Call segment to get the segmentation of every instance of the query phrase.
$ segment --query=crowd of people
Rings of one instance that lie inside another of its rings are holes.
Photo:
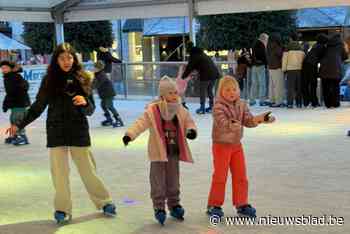
[[[348,85],[346,80],[341,81],[343,77],[347,77],[344,73],[344,61],[348,60],[349,49],[347,45],[342,39],[340,34],[333,34],[329,35],[321,34],[317,36],[316,42],[311,48],[305,47],[306,43],[302,44],[299,40],[298,35],[294,33],[289,36],[289,41],[285,46],[279,33],[272,33],[269,35],[262,33],[254,44],[251,49],[242,49],[239,55],[235,56],[233,52],[229,52],[227,59],[232,64],[229,64],[229,74],[233,75],[239,82],[241,90],[246,89],[248,99],[251,106],[258,104],[261,106],[299,108],[311,106],[316,107],[320,106],[321,101],[317,93],[317,89],[320,88],[324,104],[328,108],[335,108],[340,106],[340,84]],[[318,86],[319,77],[322,85]],[[214,62],[219,59],[213,58]]]

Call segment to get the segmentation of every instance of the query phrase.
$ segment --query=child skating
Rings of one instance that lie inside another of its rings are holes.
[[[214,170],[212,177],[212,182],[208,201],[207,214],[210,216],[217,216],[222,217],[224,213],[221,207],[224,203],[226,182],[229,169],[232,176],[232,199],[233,205],[237,210],[238,216],[256,217],[256,209],[248,203],[248,182],[247,178],[245,160],[241,139],[243,135],[243,127],[255,127],[262,123],[270,123],[274,122],[275,118],[268,115],[272,112],[265,113],[255,116],[251,114],[246,103],[240,100],[240,91],[238,82],[233,77],[225,76],[220,80],[217,92],[213,113],[212,146]]]
[[[127,131],[123,139],[125,146],[131,141],[135,140],[140,134],[149,129],[150,133],[148,144],[148,148],[150,164],[150,174],[151,196],[153,203],[154,211],[154,215],[158,222],[163,225],[166,219],[165,205],[167,204],[171,216],[179,220],[183,220],[185,211],[180,204],[180,200],[179,161],[189,162],[193,162],[191,154],[186,138],[191,139],[195,139],[197,135],[196,126],[189,113],[181,104],[176,85],[174,81],[168,77],[163,77],[159,83],[159,100],[149,104],[145,112]]]
[[[80,176],[91,199],[98,210],[102,209],[105,216],[112,216],[116,215],[116,208],[108,191],[102,181],[97,175],[94,160],[90,148],[89,124],[86,116],[91,116],[95,108],[91,93],[91,76],[83,70],[82,66],[78,61],[75,50],[67,43],[63,43],[58,46],[54,52],[46,75],[43,79],[34,103],[30,107],[24,119],[9,128],[6,132],[12,136],[16,133],[18,129],[22,129],[41,115],[48,105],[46,125],[47,139],[47,146],[49,149],[50,157],[51,175],[55,191],[54,206],[55,210],[54,217],[58,224],[65,224],[71,219],[72,213],[72,205],[69,181],[69,153],[78,170]]]
[[[95,77],[93,83],[93,87],[96,89],[101,100],[101,106],[104,112],[104,116],[107,118],[100,124],[103,126],[107,126],[120,127],[124,126],[124,124],[118,112],[115,108],[113,102],[113,100],[116,95],[113,85],[112,81],[109,79],[104,71],[105,65],[101,60],[99,60],[94,64],[95,70]],[[114,123],[111,116],[111,112],[115,120],[115,122]]]
[[[3,61],[0,63],[0,67],[3,74],[4,87],[6,92],[6,95],[3,102],[3,112],[7,112],[9,108],[11,110],[10,119],[10,123],[14,124],[22,120],[25,116],[27,107],[30,106],[30,99],[28,93],[29,85],[27,81],[21,76],[22,68],[14,63],[9,61]],[[16,146],[25,145],[29,144],[28,138],[25,133],[25,128],[19,129],[13,137],[9,137],[5,139],[5,144],[12,144]]]

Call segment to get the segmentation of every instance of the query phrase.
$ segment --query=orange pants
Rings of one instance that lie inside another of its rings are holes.
[[[217,206],[221,207],[223,205],[225,198],[225,194],[226,182],[228,174],[228,170],[230,169],[232,177],[232,198],[233,206],[237,207],[248,204],[248,182],[247,178],[246,171],[245,159],[243,149],[241,144],[237,145],[221,144],[213,144],[212,148],[213,152],[213,156],[214,172],[212,176],[212,182],[208,202],[208,206]]]

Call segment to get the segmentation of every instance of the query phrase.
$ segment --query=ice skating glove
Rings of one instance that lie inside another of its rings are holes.
[[[192,140],[196,138],[197,136],[197,132],[193,129],[188,129],[186,135],[187,138]]]
[[[271,112],[267,112],[264,117],[264,123],[272,123],[276,120],[274,116],[271,115]]]
[[[128,144],[131,140],[131,138],[129,136],[125,135],[122,139],[125,146],[129,145]]]
[[[270,114],[273,112],[268,111],[270,112],[267,112],[264,116],[264,122],[269,122],[270,118]]]

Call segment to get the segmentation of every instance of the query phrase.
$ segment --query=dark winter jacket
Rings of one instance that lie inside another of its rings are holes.
[[[323,57],[321,60],[321,64],[319,74],[320,72],[320,77],[324,79],[341,79],[342,70],[342,66],[343,62],[344,61],[348,58],[348,54],[347,54],[342,40],[341,39],[340,35],[334,35],[334,36],[330,38],[327,44],[327,48]]]
[[[15,108],[28,107],[30,104],[30,100],[29,96],[27,92],[29,88],[29,84],[28,83],[19,73],[15,72],[11,72],[3,75],[4,88],[5,88],[6,95],[3,102],[3,110],[5,113],[8,109]]]
[[[218,79],[220,76],[220,74],[217,67],[210,57],[205,54],[200,48],[194,47],[192,47],[190,52],[190,56],[185,70],[182,76],[182,78],[186,78],[191,72],[195,70],[199,73],[199,77],[200,81],[209,81]]]
[[[97,89],[98,94],[101,99],[106,98],[113,97],[116,95],[115,91],[113,87],[113,84],[104,71],[100,71],[95,73],[95,77],[93,83],[93,88]]]
[[[275,39],[271,36],[267,45],[267,51],[266,56],[267,54],[268,68],[271,69],[281,69],[282,67],[283,48],[280,42],[277,38]]]
[[[107,73],[111,73],[112,71],[112,62],[115,63],[122,63],[122,61],[114,57],[107,51],[108,52],[103,52],[99,51],[97,55],[98,60],[102,60],[103,61],[105,65],[104,70]]]
[[[266,67],[267,63],[266,50],[264,43],[259,40],[255,43],[255,44],[252,50],[252,65],[255,66],[265,65]]]
[[[89,124],[86,116],[90,115],[94,112],[95,106],[91,94],[87,92],[91,86],[91,76],[84,72],[78,77],[71,74],[61,75],[62,81],[66,84],[64,89],[57,94],[53,95],[49,94],[49,85],[50,79],[47,75],[43,79],[34,103],[30,107],[26,116],[22,122],[17,125],[21,129],[32,122],[42,114],[48,105],[48,110],[46,123],[47,139],[47,147],[70,146],[90,146]],[[74,106],[72,99],[75,95],[80,95],[85,97],[87,102],[86,106]]]
[[[305,58],[305,63],[308,64],[315,66],[317,66],[318,62],[319,64],[326,51],[327,46],[324,44],[322,44],[316,43],[307,54]]]

